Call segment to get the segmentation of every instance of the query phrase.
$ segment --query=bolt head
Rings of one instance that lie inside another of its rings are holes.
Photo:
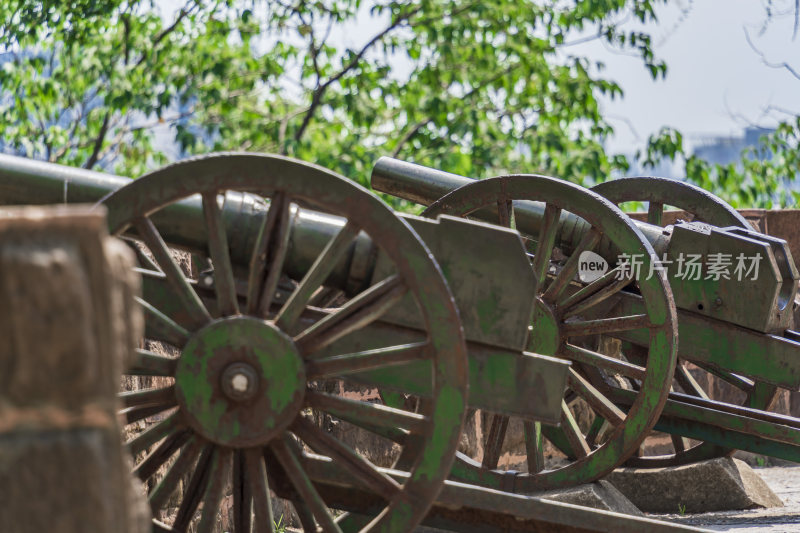
[[[234,401],[243,401],[252,398],[258,390],[258,374],[252,366],[246,363],[240,362],[236,362],[227,366],[223,371],[221,377],[221,388],[226,397]]]

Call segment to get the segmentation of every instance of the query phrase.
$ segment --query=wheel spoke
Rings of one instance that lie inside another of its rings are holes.
[[[545,468],[544,459],[544,441],[541,423],[528,421],[527,420],[522,422],[524,427],[528,472],[532,474],[540,472]]]
[[[662,226],[662,222],[664,205],[663,203],[652,201],[650,201],[648,206],[647,221],[648,223],[659,226]]]
[[[701,362],[692,361],[693,364],[729,383],[732,385],[749,394],[753,389],[755,385],[753,381],[747,378],[712,366]]]
[[[569,258],[564,266],[544,293],[541,298],[546,302],[551,303],[557,301],[561,296],[579,269],[580,255],[585,251],[593,249],[600,241],[602,234],[598,229],[592,227],[585,234]]]
[[[600,416],[615,426],[621,425],[625,419],[625,414],[604,396],[592,385],[572,368],[570,367],[568,377],[568,385],[571,389],[585,400]]]
[[[542,224],[538,238],[533,264],[534,280],[534,294],[538,294],[543,287],[544,280],[549,268],[549,264],[555,242],[561,209],[551,204],[547,204],[545,208]]]
[[[402,364],[428,358],[430,354],[430,345],[426,342],[422,342],[364,351],[307,361],[306,373],[308,380],[322,379],[354,373],[390,365]]]
[[[320,525],[324,533],[341,533],[340,529],[333,519],[324,502],[303,468],[300,460],[292,448],[292,444],[288,435],[284,434],[282,438],[274,439],[270,446],[283,468],[288,478],[299,494],[303,501],[309,508],[314,517]]]
[[[155,474],[160,467],[169,460],[169,459],[180,447],[184,445],[191,435],[189,431],[181,431],[172,434],[161,442],[155,449],[148,454],[146,458],[136,466],[133,472],[136,475],[143,481]]]
[[[561,428],[573,451],[579,459],[587,456],[591,453],[591,449],[588,444],[566,403],[562,400],[561,408],[562,414]]]
[[[247,300],[247,308],[248,314],[260,314],[266,316],[274,296],[280,276],[289,238],[290,200],[283,191],[277,191],[271,199],[269,210],[258,235],[256,244],[250,264]]]
[[[575,293],[570,297],[561,306],[562,312],[562,318],[568,318],[572,316],[577,315],[592,307],[606,300],[629,285],[633,281],[629,278],[616,279],[618,270],[614,269],[609,272]]]
[[[316,291],[310,299],[307,305],[320,308],[330,307],[333,303],[343,292],[340,290],[333,287],[323,287]]]
[[[157,264],[149,257],[142,250],[135,240],[127,238],[122,239],[135,254],[139,264],[140,268],[157,272],[161,272],[161,271]]]
[[[148,318],[147,323],[148,329],[153,329],[158,339],[171,344],[176,347],[181,348],[186,344],[190,335],[188,331],[177,323],[147,302],[137,296],[135,299],[143,308]]]
[[[301,524],[302,529],[304,533],[309,532],[317,533],[319,529],[316,524],[313,513],[309,505],[301,499],[299,500],[293,500],[292,503],[296,511]]]
[[[392,307],[406,293],[407,289],[397,275],[393,275],[371,287],[352,299],[336,311],[323,318],[294,338],[301,355],[306,356],[323,348],[349,333],[365,326],[377,319]]]
[[[265,466],[261,450],[254,448],[244,450],[245,472],[245,477],[249,486],[252,495],[255,519],[255,526],[254,530],[258,532],[274,532],[274,523],[271,500],[268,484],[267,472]],[[245,529],[243,533],[249,533],[249,529]],[[249,505],[245,508],[249,509]]]
[[[513,208],[513,203],[510,199],[502,198],[497,201],[498,216],[499,220],[499,225],[509,228],[515,228],[515,220]]]
[[[189,482],[186,488],[174,522],[173,528],[179,531],[186,531],[198,507],[209,481],[212,459],[214,455],[214,446],[209,444],[202,451]]]
[[[136,349],[132,363],[127,369],[125,373],[129,375],[158,376],[166,377],[174,375],[177,364],[177,359],[167,357],[142,349]]]
[[[571,360],[601,368],[633,379],[644,380],[646,373],[646,369],[642,367],[592,351],[569,344],[565,344],[564,349],[558,354],[563,357]]]
[[[492,469],[496,469],[502,451],[502,447],[504,443],[509,420],[507,416],[496,414],[492,416],[489,434],[486,441],[482,463],[482,468]]]
[[[126,408],[120,410],[120,415],[124,415],[127,424],[131,424],[143,419],[153,416],[164,411],[172,408],[177,405],[177,401],[172,401],[174,402],[157,405],[149,405]]]
[[[608,422],[604,418],[598,414],[595,414],[595,418],[592,423],[586,436],[587,443],[591,446],[597,445],[597,439],[605,427],[609,426]]]
[[[217,447],[209,467],[209,481],[202,497],[203,505],[201,517],[197,530],[198,533],[212,533],[216,524],[217,513],[223,498],[229,475],[231,468],[231,462],[233,453],[231,448]]]
[[[311,267],[279,312],[275,320],[276,326],[285,331],[289,331],[301,314],[313,294],[325,281],[359,232],[359,228],[353,223],[349,222],[333,237]]]
[[[674,449],[675,453],[681,453],[687,450],[690,446],[688,440],[678,435],[671,434],[670,436]]]
[[[175,404],[175,386],[168,387],[124,392],[118,394],[122,404],[125,407],[133,407],[137,406]]]
[[[167,245],[150,219],[142,216],[134,221],[134,225],[137,231],[147,245],[166,277],[168,283],[175,293],[188,316],[193,328],[198,329],[210,322],[211,318],[207,310],[177,264],[173,259]]]
[[[178,421],[176,412],[163,420],[151,426],[135,437],[126,442],[125,445],[129,453],[134,456],[148,448],[157,442],[165,438],[178,431],[181,427]]]
[[[646,328],[650,327],[649,317],[645,314],[582,321],[564,322],[561,328],[562,335],[566,337],[576,337],[590,335],[602,334]]]
[[[207,192],[202,195],[203,209],[208,236],[208,246],[214,270],[214,281],[219,310],[222,316],[238,315],[238,307],[234,276],[231,262],[225,225],[219,205],[217,191]]]
[[[706,392],[697,382],[688,370],[679,362],[676,366],[674,377],[686,394],[693,395],[706,399],[710,399]]]
[[[233,497],[233,530],[237,533],[251,533],[251,528],[252,498],[251,485],[246,468],[245,459],[245,451],[240,449],[234,450],[233,463],[232,495]]]
[[[164,506],[182,478],[190,470],[201,451],[205,447],[205,442],[193,436],[181,451],[173,464],[168,470],[164,477],[148,496],[149,503],[153,512],[155,513]]]
[[[424,434],[431,419],[423,415],[389,407],[384,405],[358,401],[314,391],[307,391],[305,398],[306,406],[325,412],[347,422],[376,433],[383,429],[395,432],[400,428],[416,435]]]
[[[373,491],[387,501],[391,501],[396,494],[401,490],[401,486],[394,480],[378,471],[373,464],[327,432],[322,430],[301,416],[292,423],[289,429],[305,442],[315,452],[329,456],[339,466],[355,479],[361,482],[364,487]]]

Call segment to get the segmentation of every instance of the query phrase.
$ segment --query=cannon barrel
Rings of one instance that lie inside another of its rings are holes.
[[[31,204],[41,205],[83,203],[96,204],[133,180],[110,174],[3,154],[0,154],[0,204],[7,205]],[[344,222],[337,217],[303,209],[294,209],[287,258],[287,274],[301,276],[313,262],[327,243],[341,228]],[[229,192],[224,199],[223,214],[230,243],[232,262],[241,266],[247,266],[261,223],[269,205],[254,195]],[[172,245],[193,253],[207,254],[206,226],[203,219],[202,200],[197,194],[164,209],[153,217],[159,228],[164,228],[164,238]],[[326,283],[348,293],[355,292],[368,283],[371,270],[372,244],[363,233],[351,248],[348,255],[334,270]]]
[[[797,290],[798,272],[785,241],[740,228],[719,228],[698,223],[681,223],[664,228],[641,221],[633,221],[646,240],[650,242],[658,258],[673,266],[667,268],[677,308],[763,332],[780,333],[793,326],[792,306]],[[452,191],[477,180],[382,156],[373,168],[371,182],[374,189],[428,206]],[[764,268],[757,279],[744,281],[734,278],[709,280],[705,270],[699,279],[687,279],[678,275],[676,265],[679,258],[699,255],[707,265],[712,254],[722,254],[731,258],[742,256],[760,258]],[[516,227],[523,235],[538,236],[543,219],[545,206],[541,202],[513,200]],[[572,213],[561,212],[556,242],[568,255],[584,236],[589,227],[585,221]],[[602,241],[595,250],[613,265],[617,259],[617,252]],[[499,221],[496,210],[485,208],[472,214],[476,218],[492,223]]]
[[[470,178],[387,157],[381,157],[374,166],[371,177],[371,185],[375,190],[427,206],[454,190],[476,180]],[[538,235],[545,207],[542,202],[514,200],[514,209],[517,230],[528,235]],[[589,226],[585,221],[573,214],[564,212],[560,220],[559,241],[566,252],[579,243]],[[634,223],[653,247],[658,256],[666,252],[669,241],[663,233],[662,228],[644,222],[634,221]],[[478,218],[493,223],[497,221],[497,213],[488,209],[475,214]],[[615,253],[610,250],[604,250],[600,253],[610,260]]]

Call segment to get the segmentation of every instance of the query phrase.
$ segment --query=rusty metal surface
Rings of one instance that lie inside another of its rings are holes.
[[[706,530],[640,517],[636,517],[546,500],[537,497],[498,491],[448,480],[422,524],[450,531],[465,532],[597,532],[620,533],[700,531]],[[302,461],[322,492],[344,510],[373,516],[376,509],[376,499],[361,487],[355,487],[329,458],[316,455],[304,455]],[[284,479],[278,481],[278,489],[284,497],[292,497],[291,488]],[[400,481],[406,474],[397,470],[381,469],[385,473]]]
[[[687,246],[673,245],[673,231],[648,222],[635,221],[636,227],[650,243],[659,259],[665,258],[671,263],[665,263],[674,281],[679,254],[695,254],[702,258],[702,278],[699,282],[682,280],[683,287],[675,287],[676,307],[724,320],[760,331],[773,333],[787,327],[791,318],[783,310],[779,303],[786,300],[786,287],[797,285],[797,276],[790,272],[794,268],[769,268],[774,264],[779,265],[789,253],[786,246],[784,251],[774,247],[754,247],[744,235],[729,231],[717,230],[707,235],[697,229],[699,225],[689,226],[693,233]],[[377,190],[385,190],[428,206],[440,198],[434,194],[475,180],[463,177],[458,181],[450,174],[388,158],[380,158],[372,172],[373,187]],[[726,254],[729,247],[742,249],[739,253],[761,253],[761,262],[768,271],[763,283],[751,283],[743,289],[737,281],[723,278],[708,278],[709,254]],[[542,202],[515,200],[516,227],[523,235],[537,236],[544,217]],[[578,243],[588,229],[580,218],[569,213],[562,213],[559,223],[559,246],[568,254]],[[729,303],[751,301],[750,288],[757,285],[751,292],[762,291],[759,301],[762,307],[768,307],[770,312],[759,311],[754,313],[744,307]],[[679,200],[709,213],[714,207],[715,203],[712,195],[704,192],[705,198],[701,201],[692,202],[689,197]],[[620,251],[601,244],[595,251],[611,264],[615,263]],[[497,208],[475,211],[474,217],[494,223],[497,219]],[[724,293],[723,305],[716,305],[717,299],[715,292]],[[738,221],[737,214],[727,213],[728,221]],[[657,180],[662,185],[670,180]]]
[[[529,351],[569,360],[578,365],[577,370],[571,371],[567,394],[582,397],[594,412],[596,420],[605,420],[612,428],[599,440],[579,428],[566,404],[562,403],[561,438],[569,442],[567,454],[571,461],[567,466],[551,470],[543,469],[532,456],[535,452],[529,447],[527,451],[528,473],[517,480],[517,487],[527,491],[570,485],[594,480],[608,472],[636,451],[658,417],[672,380],[677,348],[677,325],[671,292],[663,273],[635,280],[620,275],[623,282],[604,276],[583,285],[574,286],[581,255],[593,252],[605,239],[607,245],[628,254],[642,256],[648,265],[654,256],[652,248],[628,218],[613,204],[591,191],[558,179],[529,175],[495,177],[470,183],[446,195],[432,204],[422,215],[432,217],[443,214],[467,216],[481,209],[493,208],[497,210],[499,225],[516,227],[516,201],[536,201],[544,204],[544,217],[539,234],[533,236],[537,243],[530,268],[535,280],[527,295],[536,301],[528,343]],[[588,335],[637,329],[650,339],[645,366],[639,366],[606,357],[581,343]],[[646,311],[633,315],[626,314],[598,319],[585,314],[603,301],[600,295],[614,287],[619,290],[628,285],[641,294]],[[637,403],[623,414],[599,390],[617,372],[637,381]],[[584,230],[581,238],[567,258],[559,258],[553,249],[567,238],[558,223],[562,211],[580,218]],[[495,418],[484,455],[483,468],[490,471],[496,468],[505,433],[506,421]],[[588,295],[580,301],[574,298],[581,290]],[[471,480],[476,473],[473,469],[465,478]],[[487,471],[481,478],[491,477],[493,473]],[[586,372],[587,379],[580,376],[579,371]]]
[[[247,479],[242,488],[261,499],[247,497],[235,503],[238,512],[269,505],[261,456],[269,449],[316,520],[328,530],[335,529],[333,517],[300,463],[294,439],[299,438],[314,450],[331,455],[352,479],[364,483],[383,499],[383,513],[366,530],[408,532],[422,519],[447,474],[458,441],[466,405],[467,369],[464,341],[454,301],[431,254],[410,228],[376,197],[346,179],[318,167],[285,158],[244,154],[220,154],[181,162],[138,179],[106,199],[112,233],[120,234],[132,225],[158,263],[174,306],[182,309],[182,325],[159,319],[172,332],[183,352],[176,366],[165,365],[156,355],[142,353],[135,372],[174,376],[174,386],[128,393],[122,399],[127,410],[158,406],[171,415],[128,441],[132,453],[151,451],[136,470],[145,479],[177,452],[177,459],[167,476],[150,494],[151,504],[159,509],[179,476],[190,472],[172,528],[183,530],[190,524],[202,500],[199,531],[210,531],[227,478]],[[154,221],[156,211],[199,192],[202,196],[202,211],[214,273],[215,307],[209,309],[173,259]],[[430,400],[416,413],[328,395],[317,385],[326,380],[346,379],[349,372],[422,360],[428,360],[427,377],[431,387]],[[308,420],[309,412],[342,412],[357,420],[394,429],[403,421],[414,438],[415,457],[402,486],[380,472],[367,459]],[[299,319],[339,258],[362,229],[393,260],[393,273],[308,324]],[[277,303],[275,295],[286,258],[292,206],[301,205],[347,220],[301,277],[286,300]],[[227,190],[251,192],[271,199],[253,250],[245,297],[240,299],[229,255],[221,197]],[[380,349],[327,355],[323,349],[373,323],[405,293],[414,295],[421,317],[422,342],[396,345],[384,343]],[[255,526],[259,530],[272,530],[273,524],[263,515]],[[153,308],[168,298],[153,299]],[[244,453],[244,464],[233,456]]]
[[[617,204],[634,201],[647,203],[647,212],[636,219],[664,227],[684,222],[701,222],[719,227],[741,228],[748,230],[753,228],[746,218],[721,199],[700,188],[682,181],[662,178],[646,177],[632,177],[607,181],[596,186],[592,189]],[[625,463],[630,466],[652,468],[685,464],[731,454],[735,450],[709,442],[692,443],[678,433],[671,437],[673,453],[666,453],[660,449],[658,455],[635,455]],[[695,365],[691,365],[684,359],[679,359],[676,368],[674,388],[702,399],[713,397],[720,388],[717,379],[734,386],[741,385],[740,377],[719,372],[709,376],[706,371]],[[762,382],[754,382],[743,391],[742,406],[754,409],[768,409],[777,394],[777,386]],[[666,206],[679,207],[680,218],[675,216],[676,211],[665,211]],[[635,351],[638,347],[625,344],[622,349]],[[751,313],[755,317],[760,313]]]
[[[649,203],[647,216],[636,218],[662,227],[676,222],[676,218],[669,221],[664,221],[664,209],[667,205],[679,208],[686,213],[684,220],[704,222],[719,227],[729,226],[751,228],[746,218],[721,199],[706,190],[686,182],[667,178],[643,177],[618,178],[595,185],[592,190],[617,204],[633,201]]]

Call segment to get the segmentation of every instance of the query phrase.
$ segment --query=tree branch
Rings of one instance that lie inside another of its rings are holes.
[[[111,111],[107,111],[102,122],[98,135],[95,140],[92,153],[83,168],[89,169],[93,168],[97,163],[106,134],[107,134]]]
[[[418,7],[399,17],[380,32],[373,36],[341,70],[315,89],[312,96],[312,100],[300,126],[294,136],[295,140],[299,141],[302,137],[319,105],[325,92],[331,85],[339,80],[346,74],[357,66],[365,54],[377,43],[389,33],[406,22],[410,18],[421,10],[421,7]]]
[[[746,27],[743,28],[745,34],[746,40],[751,49],[759,56],[763,64],[771,68],[781,68],[785,69],[794,77],[800,80],[800,72],[794,68],[787,62],[772,62],[767,59],[765,54],[758,49],[753,42]]]
[[[187,16],[199,5],[196,0],[193,0],[190,7],[183,6],[178,15],[170,26],[161,31],[153,40],[150,49],[151,51],[155,49],[162,40],[167,37],[170,33],[174,32],[182,20]],[[150,55],[145,51],[134,67],[139,67]]]
[[[413,126],[410,130],[406,132],[395,147],[391,155],[392,158],[397,158],[404,145],[426,125],[431,122],[432,118],[427,118],[421,121],[420,121]]]

